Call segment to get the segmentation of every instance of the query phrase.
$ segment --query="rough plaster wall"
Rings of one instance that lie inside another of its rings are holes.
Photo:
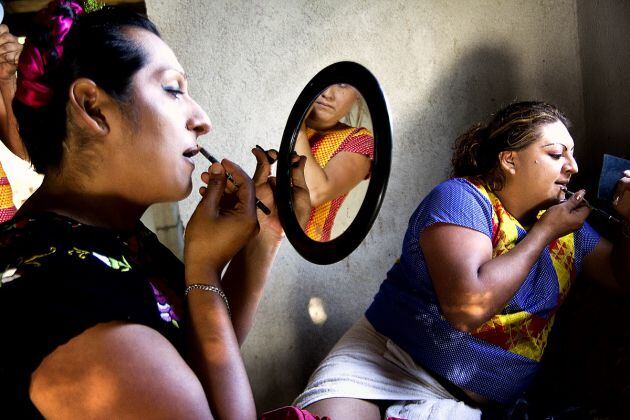
[[[393,172],[383,206],[373,229],[355,253],[338,264],[322,267],[303,261],[286,242],[280,249],[254,328],[243,350],[259,410],[289,403],[303,387],[311,371],[348,326],[364,311],[387,271],[398,256],[408,218],[422,197],[448,174],[451,143],[458,133],[474,122],[512,100],[536,98],[556,103],[574,120],[577,144],[582,139],[582,92],[576,32],[576,1],[414,1],[284,1],[278,0],[256,1],[147,0],[148,15],[154,20],[190,75],[190,91],[213,120],[214,131],[200,142],[219,157],[228,156],[252,172],[255,165],[249,151],[255,144],[278,148],[288,114],[301,89],[318,70],[335,61],[352,60],[366,65],[379,79],[388,98],[394,130]],[[313,325],[306,310],[310,297],[321,297],[329,319],[322,326]],[[193,196],[180,204],[183,221],[188,219],[198,198]],[[194,180],[206,163],[199,158]]]
[[[630,158],[630,78],[630,49],[627,44],[630,39],[630,3],[621,1],[577,0],[580,55],[583,78],[584,112],[586,136],[589,140],[589,149],[593,159],[585,162],[581,167],[585,184],[595,188],[601,166],[601,157],[604,152]]]

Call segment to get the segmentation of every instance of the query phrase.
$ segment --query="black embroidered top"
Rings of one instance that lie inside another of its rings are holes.
[[[119,232],[78,223],[74,220],[51,213],[42,213],[35,216],[19,217],[0,225],[0,307],[4,316],[0,327],[0,411],[12,418],[40,417],[29,397],[30,376],[44,358],[58,347],[96,324],[113,321],[122,321],[144,325],[159,331],[182,353],[183,345],[182,328],[184,279],[183,265],[141,222],[132,232]]]

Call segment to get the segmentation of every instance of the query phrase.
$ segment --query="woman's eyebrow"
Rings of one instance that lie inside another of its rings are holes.
[[[567,152],[569,150],[567,146],[565,144],[558,142],[554,142],[556,143],[552,143],[546,144],[542,146],[543,148],[546,147],[551,146],[558,145],[562,146]],[[573,147],[571,150],[572,150],[575,148]]]
[[[170,71],[172,71],[178,73],[186,80],[188,80],[188,75],[183,71],[172,67],[164,66],[165,67],[161,67],[156,70],[156,73],[160,74],[163,73]]]

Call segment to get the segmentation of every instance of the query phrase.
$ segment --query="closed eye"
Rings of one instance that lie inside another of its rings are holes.
[[[553,159],[558,160],[562,157],[562,154],[550,154],[550,155]]]
[[[173,97],[178,98],[182,95],[184,94],[184,92],[178,88],[177,88],[170,86],[165,86],[163,87],[164,91],[165,91],[173,96]]]

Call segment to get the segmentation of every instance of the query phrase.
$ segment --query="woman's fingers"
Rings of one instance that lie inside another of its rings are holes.
[[[311,212],[311,204],[309,192],[304,175],[304,170],[306,162],[306,156],[298,156],[296,161],[292,163],[291,171],[291,175],[293,195],[293,205],[298,222],[302,228],[305,228]]]
[[[306,162],[306,156],[297,156],[297,159],[292,162],[291,169],[291,175],[292,183],[294,187],[304,188],[304,189],[308,190],[305,179],[304,174],[304,169]]]
[[[18,53],[18,54],[22,51],[23,47],[18,43],[14,43],[10,42],[6,43],[2,43],[2,41],[0,38],[0,55],[6,55],[10,53]]]
[[[252,179],[255,185],[260,185],[266,182],[267,178],[271,175],[271,167],[270,163],[269,158],[266,151],[259,146],[256,146],[256,148],[252,149],[252,152],[256,158],[257,163],[254,175]]]
[[[623,199],[624,193],[630,189],[630,170],[626,170],[623,177],[617,182],[613,196],[613,205],[617,205],[619,201]]]
[[[275,193],[276,190],[277,180],[275,176],[273,176],[268,178],[267,182],[269,185],[272,191]]]
[[[584,189],[578,191],[569,198],[566,202],[568,206],[572,209],[585,205],[583,200],[585,193],[586,193]]]
[[[209,173],[205,173],[207,181],[207,186],[204,193],[202,193],[203,197],[200,204],[202,206],[213,215],[219,215],[220,201],[225,190],[226,184],[225,170],[221,164],[215,163],[211,165]]]
[[[628,220],[630,220],[630,170],[624,171],[624,175],[617,183],[613,196],[612,204],[614,209],[621,215]]]
[[[241,167],[227,159],[222,159],[221,164],[227,173],[229,173],[232,180],[237,187],[234,193],[240,203],[244,205],[247,213],[249,213],[255,217],[256,216],[255,199],[255,189],[251,178],[245,173]]]

